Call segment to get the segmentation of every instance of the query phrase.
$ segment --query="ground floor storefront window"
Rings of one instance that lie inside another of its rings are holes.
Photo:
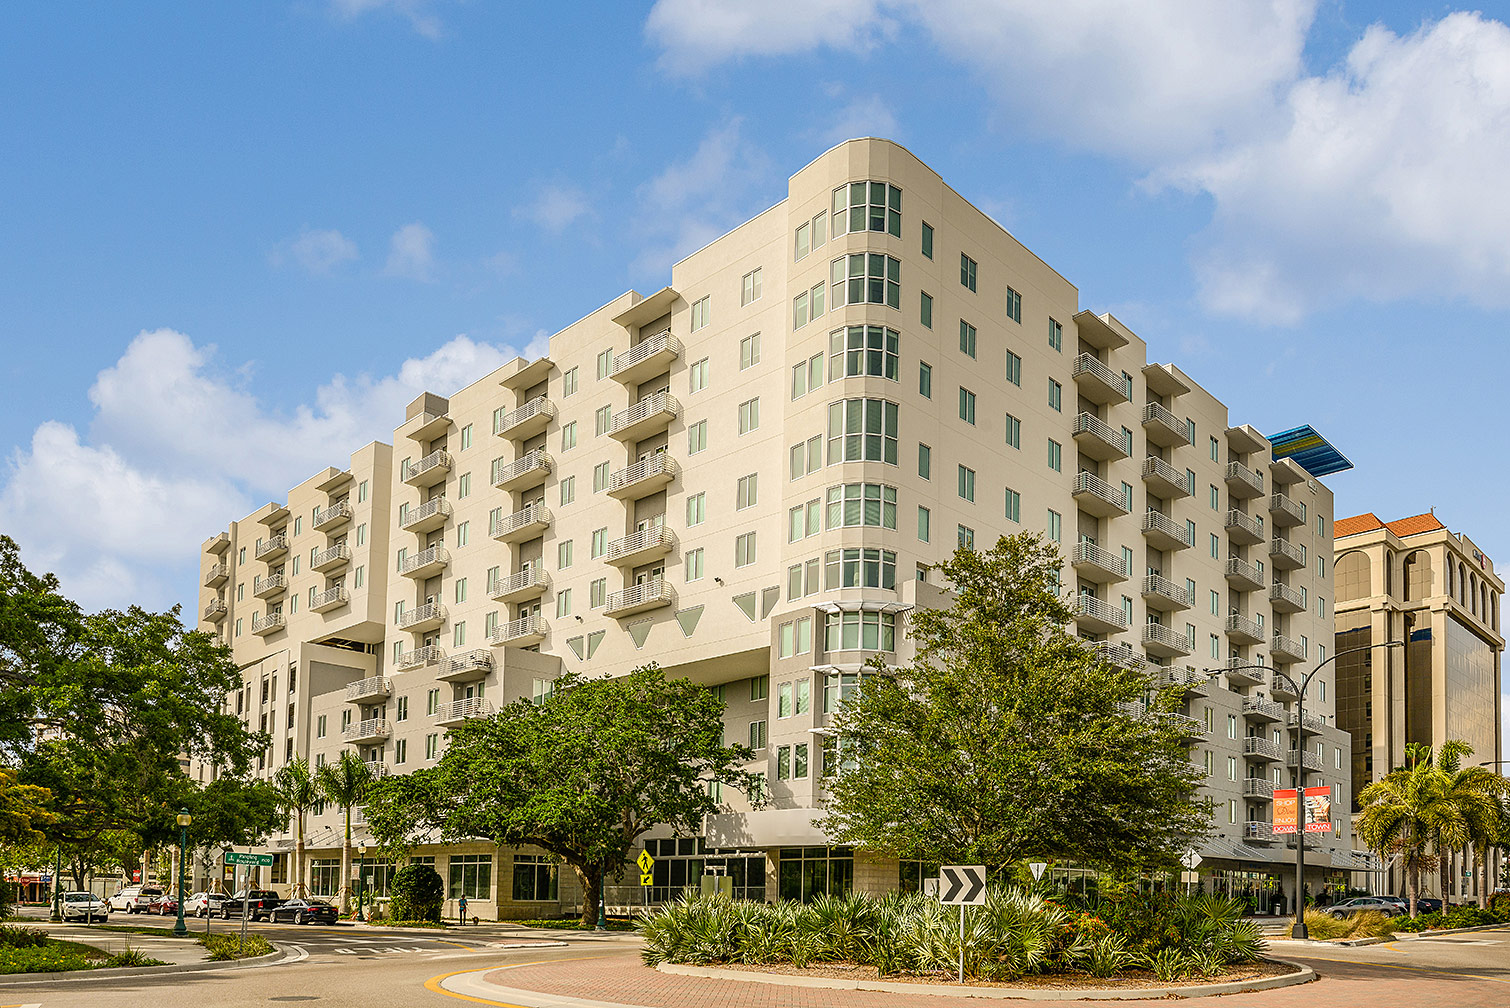
[[[309,888],[312,896],[329,897],[337,895],[339,887],[340,858],[311,859],[309,871],[310,875]]]
[[[558,866],[554,858],[546,855],[516,854],[513,859],[513,872],[511,898],[515,901],[554,901],[558,899]]]
[[[449,877],[448,899],[465,898],[472,900],[492,900],[492,857],[488,855],[452,855],[449,860]]]
[[[849,892],[853,885],[854,863],[853,851],[849,848],[804,847],[800,848],[781,848],[779,855],[779,895],[781,899],[806,902],[824,894],[843,895]]]
[[[663,903],[676,899],[687,888],[700,889],[704,875],[727,875],[732,881],[733,899],[765,901],[766,862],[764,852],[707,847],[702,837],[646,839],[645,848],[656,860],[651,872],[653,885],[642,888],[641,897],[652,903]]]
[[[1245,907],[1245,913],[1263,915],[1283,912],[1284,900],[1280,875],[1274,871],[1254,871],[1238,869],[1212,869],[1210,880],[1211,891],[1239,900]]]
[[[905,894],[921,893],[923,880],[928,879],[938,879],[940,871],[940,864],[915,860],[911,861],[904,860],[899,862],[899,876],[898,891]]]

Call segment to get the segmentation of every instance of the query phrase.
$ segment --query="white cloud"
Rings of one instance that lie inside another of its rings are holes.
[[[722,0],[658,0],[647,19],[646,35],[663,49],[661,65],[677,73],[697,73],[727,59],[745,56],[776,56],[796,54],[823,45],[842,50],[866,49],[892,33],[893,24],[882,15],[880,0],[770,0],[758,5]]]
[[[70,425],[49,421],[37,427],[29,447],[15,449],[0,477],[0,527],[22,545],[29,566],[56,571],[69,593],[91,607],[140,603],[161,607],[191,595],[199,541],[328,465],[345,466],[350,452],[373,440],[389,441],[407,403],[424,390],[450,395],[518,354],[459,335],[425,357],[406,360],[388,377],[337,375],[314,391],[313,402],[285,413],[270,409],[242,384],[238,370],[217,365],[214,346],[197,346],[181,332],[160,330],[138,334],[115,364],[99,373],[89,395],[96,410],[86,438]]]
[[[344,263],[356,260],[359,256],[357,245],[337,230],[313,230],[306,227],[296,236],[273,250],[269,257],[272,265],[280,267],[289,260],[309,274],[317,276],[328,275]]]
[[[590,214],[592,209],[584,193],[574,186],[553,184],[542,187],[533,200],[515,209],[515,216],[530,220],[549,231],[560,232],[576,221]]]
[[[427,38],[435,39],[440,37],[443,29],[440,19],[430,12],[432,5],[428,0],[330,0],[333,11],[343,20],[352,20],[373,12],[385,12],[397,15],[408,21],[415,32]]]
[[[400,227],[390,239],[390,250],[385,270],[386,274],[429,283],[433,278],[435,237],[432,231],[422,223],[415,222]]]

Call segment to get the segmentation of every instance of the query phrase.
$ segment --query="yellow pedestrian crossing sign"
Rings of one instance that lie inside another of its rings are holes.
[[[647,850],[643,850],[639,856],[636,862],[640,869],[642,874],[646,874],[650,873],[655,863],[655,859]]]
[[[640,877],[640,883],[642,887],[648,887],[653,886],[653,874],[647,873],[642,873]]]

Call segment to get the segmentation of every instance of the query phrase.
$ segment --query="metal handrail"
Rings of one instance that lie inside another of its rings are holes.
[[[612,373],[615,376],[635,365],[640,363],[656,353],[669,350],[678,355],[682,352],[682,346],[672,335],[670,330],[666,329],[644,339],[626,352],[615,357]]]
[[[1145,623],[1143,627],[1143,641],[1160,644],[1164,646],[1189,652],[1193,647],[1185,634],[1165,625],[1156,623]]]
[[[449,553],[446,547],[438,544],[410,557],[406,557],[399,569],[400,574],[407,574],[429,564],[438,562],[444,564],[448,564],[450,560]]]
[[[1270,540],[1269,552],[1270,556],[1283,556],[1290,559],[1300,566],[1306,566],[1306,551],[1304,545],[1297,545],[1280,538],[1274,538]]]
[[[1307,607],[1307,595],[1304,588],[1297,590],[1280,583],[1275,583],[1270,586],[1269,597],[1271,601],[1284,601],[1303,610]]]
[[[1146,479],[1153,477],[1157,477],[1170,484],[1184,487],[1187,495],[1193,493],[1193,487],[1187,474],[1177,469],[1165,460],[1156,456],[1147,456],[1142,467],[1141,478]]]
[[[1090,493],[1126,512],[1130,510],[1131,503],[1121,490],[1113,487],[1090,472],[1078,472],[1076,478],[1072,494]]]
[[[1145,514],[1142,526],[1144,531],[1158,531],[1182,542],[1188,547],[1193,545],[1189,535],[1188,528],[1177,524],[1168,516],[1156,510],[1150,509]]]
[[[267,540],[254,550],[254,558],[260,560],[265,556],[276,551],[287,549],[288,543],[287,536],[281,533]]]
[[[674,548],[676,541],[675,535],[665,524],[646,527],[607,544],[604,559],[610,563],[621,557],[656,548]]]
[[[1185,587],[1176,584],[1158,575],[1145,575],[1142,584],[1142,594],[1155,594],[1163,596],[1187,607],[1192,606],[1194,601],[1190,594]]]
[[[343,730],[343,741],[358,738],[385,737],[391,735],[391,723],[385,718],[370,718],[347,726]]]
[[[316,594],[309,605],[312,610],[333,602],[346,602],[349,598],[346,587],[338,585]]]
[[[349,562],[352,558],[351,548],[345,543],[339,543],[316,552],[312,557],[311,568],[318,568],[331,561],[342,559]]]
[[[315,513],[312,524],[315,529],[319,529],[323,525],[338,518],[351,518],[354,514],[354,510],[349,500],[344,499],[334,503],[329,507]]]
[[[490,644],[503,644],[527,635],[544,635],[549,627],[540,615],[530,615],[495,627],[487,636]]]
[[[1072,434],[1088,433],[1118,448],[1124,456],[1131,456],[1131,444],[1129,438],[1124,436],[1123,432],[1113,427],[1090,412],[1082,412],[1077,415]]]
[[[384,676],[375,676],[348,684],[345,695],[347,700],[353,700],[359,697],[392,694],[392,681],[390,677]]]
[[[1131,381],[1113,371],[1097,358],[1089,354],[1081,354],[1075,361],[1071,377],[1078,378],[1083,374],[1089,373],[1120,393],[1126,400],[1131,401],[1132,391]]]
[[[521,570],[512,574],[492,579],[488,585],[488,595],[492,597],[498,595],[537,587],[544,588],[550,583],[542,565],[538,563],[529,563]]]
[[[1073,614],[1091,617],[1125,628],[1128,624],[1127,616],[1122,609],[1087,593],[1079,593],[1071,603]]]
[[[1187,425],[1176,418],[1167,408],[1156,402],[1145,403],[1142,414],[1142,424],[1158,423],[1177,431],[1183,435],[1189,431]]]
[[[409,651],[399,653],[395,661],[395,668],[404,669],[440,663],[445,659],[445,651],[443,647],[431,644]]]
[[[663,474],[675,477],[678,470],[676,461],[665,453],[655,453],[611,475],[610,490],[620,490],[644,479]]]
[[[500,417],[495,433],[499,436],[507,436],[507,431],[518,424],[544,414],[548,419],[556,416],[555,404],[545,396],[537,396],[514,410]]]
[[[1271,495],[1269,505],[1269,511],[1282,511],[1289,514],[1300,523],[1306,522],[1306,507],[1304,502],[1296,501],[1284,494],[1276,492]]]
[[[674,589],[662,578],[655,578],[629,587],[618,592],[614,592],[607,597],[605,609],[611,611],[652,601],[674,601]]]
[[[543,504],[531,503],[521,510],[499,520],[490,531],[490,536],[495,538],[511,534],[528,525],[539,523],[549,525],[553,519],[552,513]]]
[[[610,434],[617,433],[658,413],[666,413],[673,417],[679,412],[679,402],[666,391],[660,391],[613,414],[610,423]]]
[[[1121,577],[1126,577],[1128,573],[1125,559],[1095,544],[1087,542],[1080,542],[1075,545],[1072,554],[1072,565],[1083,564],[1093,564],[1109,570]]]
[[[452,506],[445,496],[440,496],[424,502],[413,508],[406,508],[401,516],[400,527],[406,529],[437,514],[449,517],[452,513]]]
[[[1263,493],[1263,482],[1261,473],[1249,469],[1240,462],[1232,462],[1227,465],[1224,475],[1225,480],[1238,480],[1253,488],[1256,492]]]
[[[543,449],[535,449],[512,463],[501,463],[494,466],[492,482],[495,486],[538,468],[543,468],[546,473],[550,472],[552,464],[550,456]]]
[[[445,605],[437,602],[431,602],[406,611],[399,615],[396,621],[397,626],[402,629],[437,618],[444,619],[447,613]]]
[[[453,463],[451,454],[443,449],[437,449],[415,462],[408,464],[404,469],[401,480],[407,480],[424,473],[439,466],[443,466],[449,470]]]

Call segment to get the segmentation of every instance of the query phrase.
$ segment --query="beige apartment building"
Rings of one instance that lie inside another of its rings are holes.
[[[1337,723],[1351,735],[1350,769],[1353,795],[1405,763],[1405,745],[1414,742],[1435,746],[1456,738],[1474,746],[1473,763],[1501,759],[1500,676],[1504,640],[1500,627],[1500,598],[1505,588],[1491,561],[1466,535],[1448,530],[1431,512],[1385,523],[1371,512],[1335,522],[1335,590],[1337,610]],[[1424,892],[1456,902],[1481,899],[1495,890],[1500,853],[1483,860],[1461,851],[1443,860],[1439,873],[1423,882]],[[1389,871],[1391,892],[1405,891],[1399,870]],[[1402,649],[1376,646],[1389,641],[1408,642]]]
[[[908,613],[944,600],[923,570],[962,543],[988,548],[1004,532],[1040,530],[1062,545],[1077,631],[1115,660],[1149,667],[1188,699],[1181,718],[1215,809],[1215,832],[1203,849],[1202,883],[1272,904],[1294,852],[1270,831],[1273,788],[1288,786],[1300,760],[1348,806],[1347,738],[1333,721],[1334,690],[1313,691],[1300,724],[1287,677],[1324,659],[1334,633],[1329,563],[1332,493],[1176,366],[1148,362],[1145,342],[1112,316],[1081,309],[1077,290],[898,144],[869,138],[839,144],[791,177],[787,199],[674,265],[670,285],[644,298],[631,290],[554,335],[543,359],[515,361],[444,397],[429,392],[413,402],[389,446],[374,443],[205,543],[205,617],[231,644],[247,678],[234,709],[275,736],[262,770],[271,774],[295,751],[321,761],[350,746],[387,774],[433,764],[449,727],[521,697],[543,695],[563,670],[615,675],[652,661],[721,691],[729,737],[750,742],[770,799],[759,809],[727,790],[699,837],[651,837],[656,885],[611,891],[612,904],[665,898],[709,870],[729,873],[740,896],[805,898],[825,890],[913,888],[927,867],[831,846],[815,827],[831,715],[871,655],[909,660]],[[419,849],[482,916],[524,916],[575,904],[576,895],[543,853],[469,845]],[[337,816],[327,808],[312,821],[313,888],[333,891]],[[1314,887],[1355,866],[1345,821],[1309,854]],[[287,837],[275,837],[273,883],[287,886]]]

